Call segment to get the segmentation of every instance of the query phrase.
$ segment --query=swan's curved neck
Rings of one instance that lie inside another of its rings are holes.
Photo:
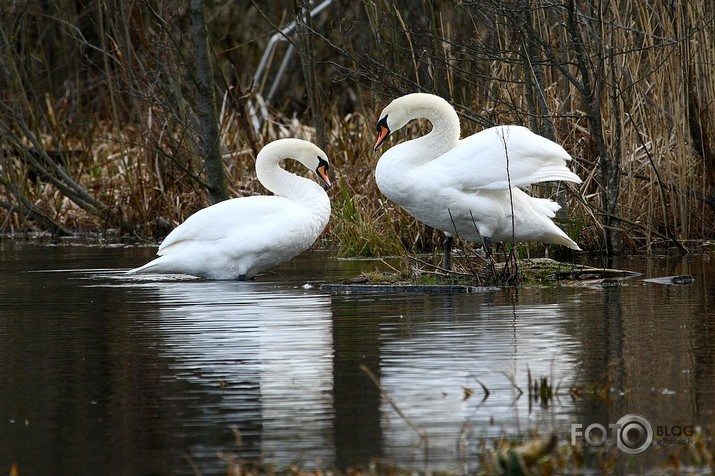
[[[258,179],[264,187],[276,195],[285,197],[294,200],[304,202],[320,197],[325,194],[322,188],[312,180],[284,170],[280,165],[280,161],[286,157],[276,152],[266,152],[265,148],[258,155],[255,168]]]
[[[413,108],[413,114],[414,118],[424,118],[430,121],[432,125],[432,129],[424,138],[428,138],[433,146],[437,146],[441,151],[439,155],[454,147],[460,139],[460,125],[459,118],[452,106],[442,99],[435,97],[428,97],[428,100],[422,99],[419,105]]]
[[[407,96],[408,102],[406,108],[409,120],[421,118],[427,119],[432,125],[431,131],[424,136],[405,142],[394,147],[402,147],[401,153],[404,161],[409,162],[409,166],[419,166],[444,154],[456,146],[460,138],[460,124],[458,115],[450,104],[440,97],[418,93],[411,97]]]

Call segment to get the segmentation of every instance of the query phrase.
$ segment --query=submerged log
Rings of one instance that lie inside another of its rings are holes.
[[[323,284],[319,287],[322,290],[337,293],[411,293],[434,294],[450,294],[467,293],[490,292],[502,289],[495,287],[485,287],[462,285],[429,285],[407,284]]]

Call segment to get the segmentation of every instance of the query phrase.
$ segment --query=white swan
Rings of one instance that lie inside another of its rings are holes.
[[[489,246],[492,241],[534,241],[563,245],[575,250],[580,250],[577,244],[550,220],[561,206],[551,200],[531,197],[519,188],[538,182],[562,180],[581,183],[580,178],[565,166],[571,157],[561,146],[520,126],[500,126],[487,129],[461,140],[459,118],[450,104],[440,97],[422,93],[414,93],[395,99],[383,110],[377,123],[378,138],[375,147],[376,152],[391,134],[416,118],[426,118],[432,123],[432,129],[427,135],[395,145],[382,155],[376,167],[375,176],[378,187],[385,196],[420,221],[445,233],[445,253],[443,266],[449,269],[449,255],[453,235]]]
[[[181,273],[212,279],[231,279],[246,280],[265,270],[294,257],[311,246],[328,223],[331,211],[329,196],[315,181],[291,173],[281,168],[278,163],[285,158],[293,158],[311,170],[315,171],[326,187],[330,187],[329,166],[326,154],[312,143],[297,139],[280,139],[266,145],[258,154],[255,167],[258,180],[276,196],[252,196],[223,201],[196,212],[167,236],[158,249],[159,258],[129,272],[134,273]]]

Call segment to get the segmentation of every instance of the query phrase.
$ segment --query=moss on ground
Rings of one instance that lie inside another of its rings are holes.
[[[634,276],[638,274],[625,270],[602,268],[596,268],[570,263],[565,263],[546,258],[519,260],[515,262],[485,263],[480,267],[469,270],[459,268],[449,271],[420,262],[421,266],[410,265],[408,269],[401,270],[364,272],[360,276],[348,280],[342,284],[401,285],[409,285],[421,286],[428,285],[499,286],[519,285],[530,286],[540,286],[587,283],[609,283],[621,279]]]

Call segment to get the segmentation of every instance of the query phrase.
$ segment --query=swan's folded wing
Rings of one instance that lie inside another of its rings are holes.
[[[228,238],[239,241],[260,240],[275,234],[273,230],[290,228],[286,220],[290,221],[304,208],[287,198],[275,196],[254,196],[223,201],[201,210],[192,215],[170,233],[161,244],[158,251],[159,255],[171,252],[171,248],[183,242],[214,242]]]
[[[526,186],[530,184],[546,181],[564,180],[580,183],[580,178],[565,166],[572,157],[559,145],[520,126],[499,126],[485,130],[459,141],[453,149],[423,166],[425,174],[437,181],[442,177],[453,186],[465,191],[481,189],[495,190]]]

